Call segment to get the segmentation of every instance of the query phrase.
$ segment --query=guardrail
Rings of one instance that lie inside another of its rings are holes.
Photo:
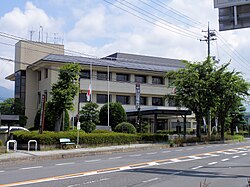
[[[37,151],[37,141],[35,140],[29,140],[28,143],[28,151],[30,151],[30,143],[33,143],[31,142],[35,143],[35,151]]]
[[[10,143],[14,143],[14,151],[17,151],[17,141],[15,140],[10,140],[8,141],[7,142],[7,152],[9,152],[9,145]]]

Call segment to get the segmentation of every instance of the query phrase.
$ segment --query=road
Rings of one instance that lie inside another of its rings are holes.
[[[0,171],[0,186],[47,186],[58,186],[77,187],[83,186],[94,187],[98,186],[103,187],[138,187],[142,186],[163,187],[169,186],[174,187],[181,187],[185,186],[196,187],[204,186],[213,187],[247,187],[247,180],[250,176],[250,141],[246,142],[225,144],[216,144],[170,148],[163,149],[157,148],[143,151],[116,153],[110,154],[87,156],[75,158],[55,160],[47,160],[41,161],[20,163],[15,165],[1,166]]]

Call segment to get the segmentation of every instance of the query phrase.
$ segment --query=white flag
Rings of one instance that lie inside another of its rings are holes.
[[[89,102],[91,101],[91,93],[92,95],[91,91],[92,92],[91,88],[91,84],[89,84],[89,87],[86,95],[88,103]]]
[[[239,133],[238,128],[236,125],[236,133]]]

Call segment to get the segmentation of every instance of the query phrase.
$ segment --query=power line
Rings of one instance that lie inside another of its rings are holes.
[[[189,34],[185,34],[179,31],[175,28],[173,26],[164,24],[160,25],[155,23],[154,21],[159,21],[157,19],[149,17],[144,13],[141,13],[139,14],[146,15],[146,17],[150,18],[151,20],[149,20],[132,12],[129,11],[106,0],[103,0],[107,3],[111,4],[111,5],[116,7],[117,8],[122,10],[134,16],[147,22],[156,26],[164,29],[186,37],[197,40],[197,37],[195,37]],[[174,28],[171,29],[169,28],[170,26]],[[137,13],[139,12],[135,10]],[[129,8],[132,9],[134,8]],[[151,21],[152,19],[153,21]]]

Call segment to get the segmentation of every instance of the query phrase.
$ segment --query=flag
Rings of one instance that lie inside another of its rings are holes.
[[[86,95],[88,103],[89,102],[91,101],[91,93],[92,95],[91,91],[92,92],[91,88],[91,84],[89,84],[89,87]]]
[[[236,125],[236,133],[239,133],[238,128]]]

